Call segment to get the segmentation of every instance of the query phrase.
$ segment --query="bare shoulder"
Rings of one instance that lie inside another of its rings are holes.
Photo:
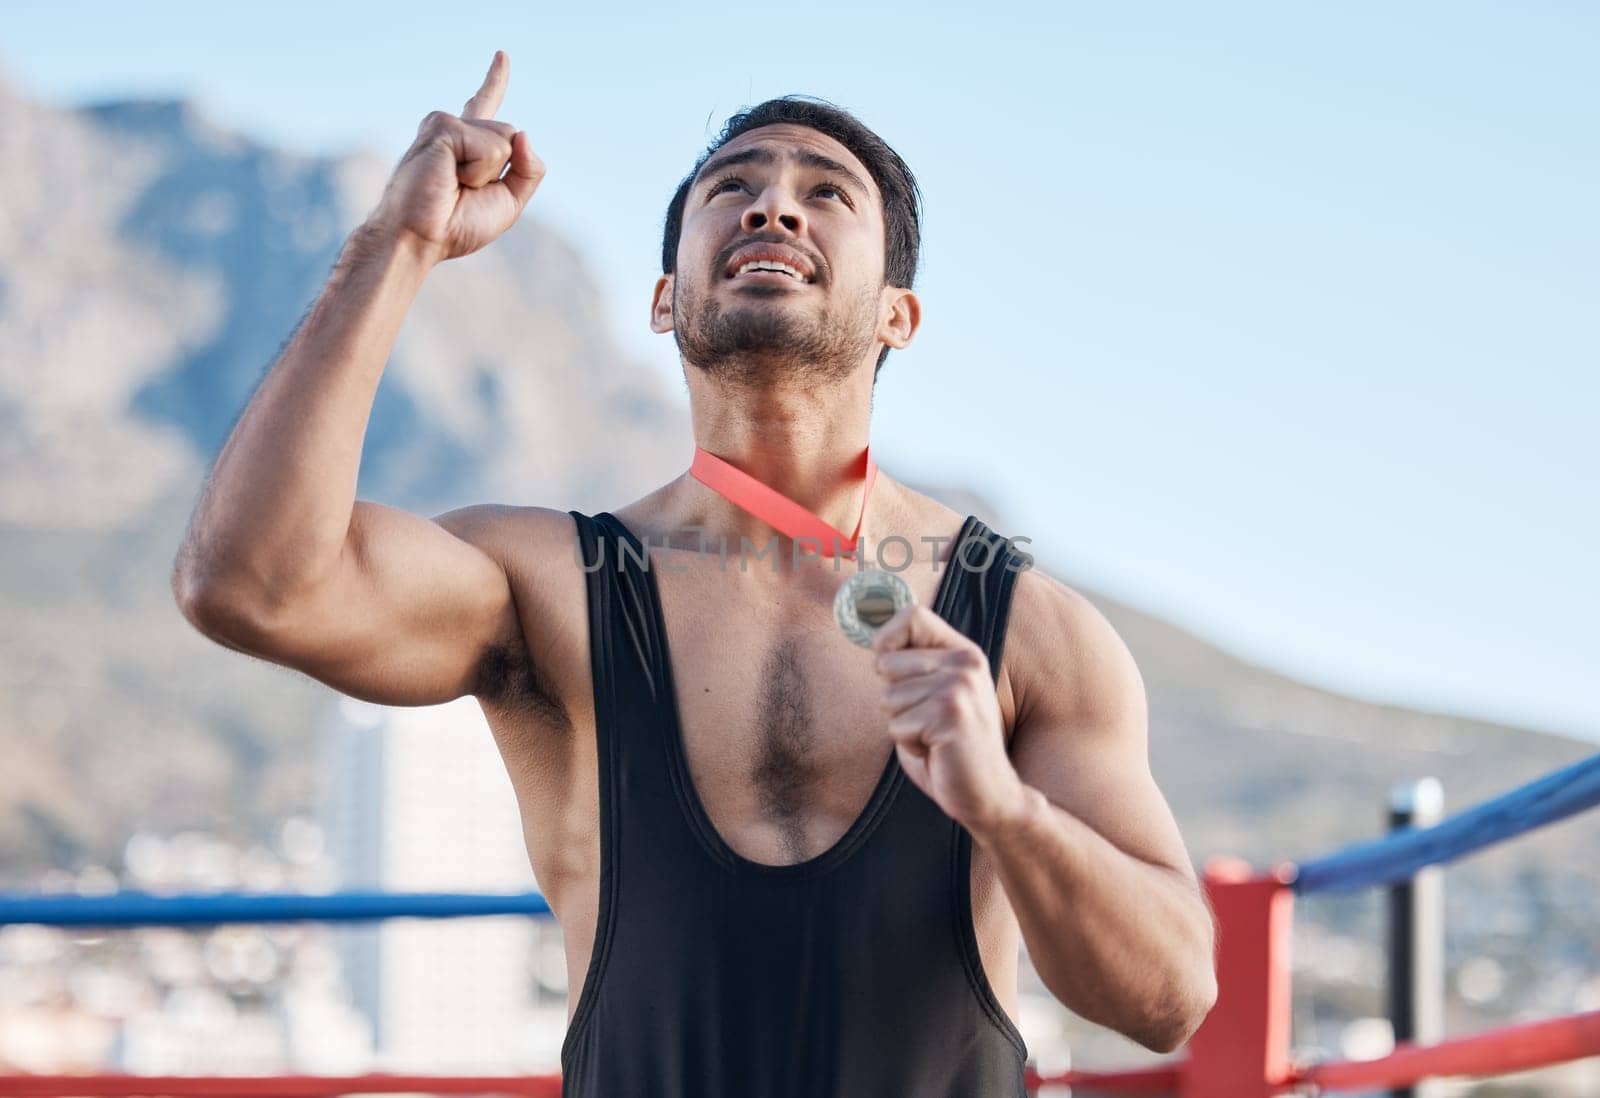
[[[1035,565],[1019,572],[1014,588],[1002,664],[1016,694],[1018,724],[1025,725],[1033,714],[1049,714],[1050,718],[1091,727],[1137,727],[1145,706],[1144,684],[1131,652],[1105,615],[1087,596]]]
[[[516,571],[546,564],[552,554],[562,554],[577,567],[575,521],[568,512],[546,507],[483,503],[465,506],[437,515],[434,521],[461,539],[475,546],[502,566],[510,576]]]

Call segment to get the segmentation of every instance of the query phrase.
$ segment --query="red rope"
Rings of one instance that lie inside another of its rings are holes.
[[[521,1098],[560,1098],[561,1082],[559,1075],[484,1077],[421,1076],[375,1073],[353,1076],[152,1076],[121,1074],[46,1075],[42,1074],[0,1074],[0,1098],[58,1098],[65,1095],[101,1098],[329,1098],[342,1094],[377,1093],[511,1095]],[[1600,1010],[1503,1028],[1427,1046],[1401,1045],[1390,1055],[1372,1061],[1323,1063],[1299,1068],[1283,1087],[1312,1085],[1322,1091],[1402,1087],[1429,1077],[1502,1075],[1600,1055]],[[1184,1065],[1179,1062],[1120,1072],[1071,1071],[1046,1077],[1030,1068],[1025,1075],[1030,1092],[1047,1085],[1117,1093],[1180,1094]]]
[[[1324,1090],[1341,1090],[1401,1087],[1428,1077],[1502,1075],[1600,1055],[1600,1010],[1503,1028],[1427,1046],[1403,1044],[1388,1056],[1370,1061],[1322,1063],[1297,1070],[1294,1081],[1314,1084]]]

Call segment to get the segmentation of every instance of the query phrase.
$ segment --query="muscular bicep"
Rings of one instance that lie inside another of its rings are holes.
[[[508,509],[492,507],[465,508],[430,519],[380,504],[357,500],[341,558],[323,583],[272,614],[245,641],[245,648],[304,673],[348,695],[381,704],[408,706],[436,704],[471,693],[487,653],[496,645],[513,645],[520,632],[508,577],[494,554],[485,548]]]
[[[1125,643],[1097,608],[1081,595],[1034,568],[1019,575],[1006,647],[1008,669],[1017,692],[1017,714],[1010,754],[1021,778],[1130,856],[1169,869],[1192,882],[1196,876],[1174,816],[1150,771],[1148,752],[1148,706],[1143,680]]]

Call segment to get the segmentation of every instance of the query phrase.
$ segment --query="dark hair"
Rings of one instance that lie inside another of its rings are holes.
[[[769,125],[785,123],[808,127],[838,141],[866,167],[882,197],[885,232],[885,284],[910,289],[916,274],[920,249],[921,197],[914,175],[899,155],[881,138],[850,113],[826,101],[811,96],[791,95],[769,100],[731,116],[680,183],[669,204],[664,223],[662,249],[662,274],[674,273],[686,202],[693,180],[710,157],[730,141],[748,131]],[[880,370],[890,348],[883,348],[874,371]]]

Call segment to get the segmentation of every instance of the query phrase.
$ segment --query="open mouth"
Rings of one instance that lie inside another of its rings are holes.
[[[788,281],[804,284],[812,283],[814,276],[814,269],[810,261],[798,250],[781,245],[757,244],[744,246],[731,257],[724,271],[725,277],[731,280],[751,279],[763,282],[781,282]]]
[[[757,260],[740,264],[731,277],[740,278],[758,274],[774,274],[784,276],[796,281],[803,282],[809,281],[799,270],[787,264],[769,260]]]

